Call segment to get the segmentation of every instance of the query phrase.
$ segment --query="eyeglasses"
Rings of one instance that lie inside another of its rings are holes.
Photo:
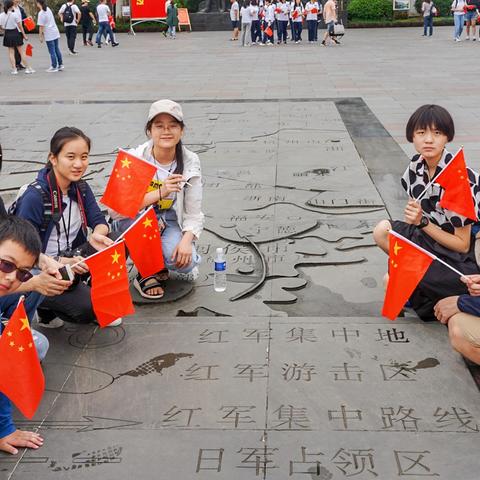
[[[18,268],[13,262],[0,258],[0,271],[7,274],[16,271],[16,278],[22,283],[30,280],[33,276],[31,272],[25,269]]]

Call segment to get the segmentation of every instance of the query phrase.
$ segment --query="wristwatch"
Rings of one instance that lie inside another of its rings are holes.
[[[430,222],[428,218],[429,217],[423,216],[422,217],[419,224],[416,226],[420,229],[422,229],[426,227]]]

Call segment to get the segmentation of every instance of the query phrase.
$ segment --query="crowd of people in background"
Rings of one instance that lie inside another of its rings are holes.
[[[287,44],[287,39],[297,44],[303,41],[302,35],[304,23],[306,23],[309,43],[314,43],[318,41],[318,30],[320,20],[322,17],[327,28],[321,43],[324,47],[328,44],[340,44],[334,33],[334,27],[338,20],[336,0],[327,0],[323,6],[321,1],[309,0],[305,3],[301,0],[280,0],[276,3],[272,0],[244,0],[242,7],[237,0],[231,0],[230,17],[233,31],[231,41],[236,41],[240,39],[241,46],[266,45],[275,45],[275,30],[276,32],[276,44]],[[288,36],[288,27],[290,27],[290,35]]]
[[[77,28],[81,26],[84,46],[93,46],[94,27],[98,24],[98,30],[95,41],[98,48],[102,48],[102,39],[113,47],[120,45],[115,38],[115,22],[111,9],[107,4],[107,0],[100,0],[94,12],[89,5],[89,0],[82,0],[80,8],[75,4],[75,0],[70,0],[62,5],[58,12],[58,17],[63,24],[65,33],[68,54],[77,56],[76,46]],[[5,0],[3,4],[3,11],[0,15],[0,27],[4,32],[3,45],[8,48],[8,53],[11,66],[11,73],[16,76],[20,70],[24,70],[27,75],[35,72],[30,66],[24,42],[28,41],[25,23],[28,15],[20,4],[20,0]],[[46,71],[50,74],[64,70],[63,58],[59,44],[60,34],[54,14],[47,4],[46,0],[37,0],[36,4],[38,9],[37,24],[39,28],[39,38],[41,43],[45,42],[51,59],[51,65]]]
[[[465,40],[477,41],[476,30],[476,22],[480,12],[480,0],[453,0],[450,8],[454,21],[454,41],[460,42],[464,28],[466,26],[466,35]],[[424,23],[423,36],[433,36],[433,20],[435,16],[439,15],[439,11],[433,0],[423,0],[421,7]]]

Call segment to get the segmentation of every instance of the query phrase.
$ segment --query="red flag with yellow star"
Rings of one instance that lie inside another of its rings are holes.
[[[470,185],[467,168],[464,156],[463,148],[461,148],[454,157],[444,168],[440,174],[436,177],[435,182],[442,186],[444,190],[443,194],[440,200],[440,205],[444,208],[452,211],[458,214],[478,222],[478,215]]]
[[[0,338],[0,391],[6,395],[27,418],[32,419],[40,403],[45,387],[45,380],[36,349],[22,299],[11,317]]]
[[[129,287],[128,274],[126,266],[125,246],[123,241],[107,248],[93,255],[85,260],[89,268],[91,275],[91,296],[93,308],[98,322],[101,327],[107,326],[113,321],[120,317],[134,313],[134,309],[129,291]]]
[[[165,268],[162,250],[161,234],[159,230],[158,221],[154,209],[150,207],[123,235],[129,251],[129,253],[142,277],[147,277],[155,274]]]
[[[104,193],[100,201],[105,205],[120,214],[131,218],[135,218],[141,206],[145,193],[156,171],[156,167],[149,163],[122,150],[120,150],[118,154],[111,174]]]
[[[389,237],[389,278],[382,311],[382,315],[394,321],[425,274],[432,262],[436,257],[395,232],[391,231]]]

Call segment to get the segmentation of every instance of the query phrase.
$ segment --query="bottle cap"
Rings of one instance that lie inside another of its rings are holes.
[[[216,253],[218,254],[222,254],[223,252],[223,248],[220,247],[216,249]]]

